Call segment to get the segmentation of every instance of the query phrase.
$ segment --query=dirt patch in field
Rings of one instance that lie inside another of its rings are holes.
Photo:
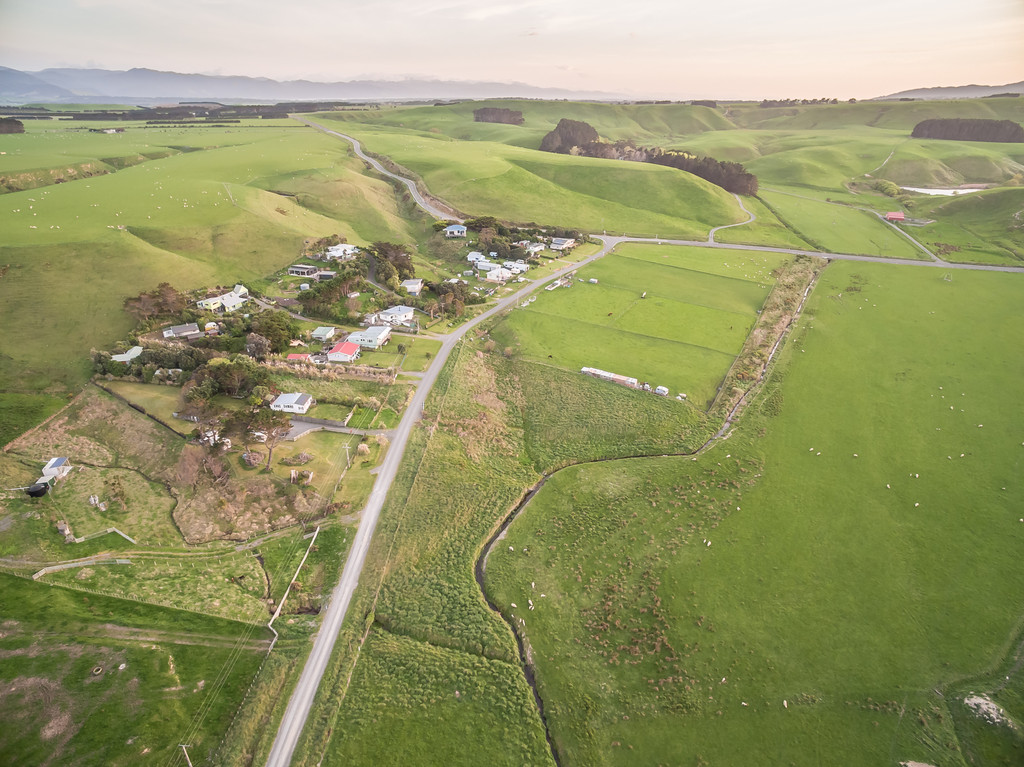
[[[60,764],[63,748],[80,727],[75,725],[73,699],[56,681],[38,677],[18,677],[2,685],[0,712],[3,716],[6,729],[12,732],[37,730],[41,739],[46,742],[51,750],[49,758],[41,765]]]

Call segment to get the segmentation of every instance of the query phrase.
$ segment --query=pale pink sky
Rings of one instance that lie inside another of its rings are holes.
[[[1024,80],[1024,2],[1020,0],[862,0],[838,5],[807,0],[737,0],[733,2],[689,4],[671,0],[378,0],[57,0],[0,0],[0,65],[29,71],[60,66],[124,69],[144,67],[190,73],[223,74],[327,81],[372,78],[434,77],[442,79],[516,81],[534,85],[615,92],[646,98],[872,97],[916,87],[977,83],[997,85]]]

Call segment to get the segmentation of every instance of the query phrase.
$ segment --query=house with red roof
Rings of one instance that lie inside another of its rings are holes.
[[[337,343],[328,353],[327,356],[329,361],[343,363],[351,362],[357,359],[360,355],[360,348],[359,344],[347,341]]]
[[[891,222],[901,222],[905,221],[905,214],[902,212],[889,212],[885,214],[885,220]]]

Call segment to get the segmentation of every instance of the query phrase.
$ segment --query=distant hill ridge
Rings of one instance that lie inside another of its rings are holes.
[[[139,68],[122,71],[95,69],[57,68],[30,73],[0,66],[0,103],[103,103],[120,100],[150,104],[166,100],[279,101],[466,99],[523,97],[528,98],[603,100],[621,98],[620,94],[539,87],[520,83],[478,82],[421,79],[318,82],[305,80],[279,81],[267,78],[186,74]]]
[[[982,98],[1011,93],[1024,94],[1024,81],[1015,83],[992,86],[975,84],[960,86],[948,86],[924,88],[908,90],[880,97],[874,100],[888,100],[900,98],[911,98],[927,100],[938,100],[972,98]]]

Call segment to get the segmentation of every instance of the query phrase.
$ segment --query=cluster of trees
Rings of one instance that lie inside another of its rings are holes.
[[[915,138],[994,142],[1024,143],[1024,128],[1020,124],[1010,120],[959,118],[939,118],[925,120],[917,124],[910,135]]]
[[[758,105],[762,108],[803,106],[806,105],[838,104],[838,99],[834,98],[820,98],[816,99],[768,99],[762,100]],[[847,103],[856,103],[856,98],[850,98]]]
[[[377,281],[396,291],[401,281],[415,278],[415,270],[411,257],[408,252],[409,248],[404,245],[379,241],[372,244],[368,251],[375,261]]]
[[[521,111],[504,108],[486,107],[475,109],[473,113],[475,121],[516,125],[522,125],[525,121]]]
[[[22,122],[14,118],[0,118],[0,134],[9,134],[24,133],[24,126]]]
[[[702,106],[712,108],[717,108],[717,102],[713,100],[694,100],[689,103],[694,106]]]
[[[300,292],[297,298],[303,307],[302,313],[307,316],[321,318],[329,321],[346,322],[358,318],[359,302],[354,299],[347,299],[348,294],[357,290],[362,283],[367,273],[367,263],[364,258],[338,265],[338,274],[330,280],[311,285],[311,290]]]
[[[750,196],[756,195],[758,191],[758,180],[756,176],[745,169],[741,164],[727,161],[719,161],[709,157],[696,157],[684,152],[656,148],[651,150],[647,162],[676,168],[693,174],[732,193]]]
[[[596,130],[585,122],[561,119],[557,127],[543,138],[541,145],[541,150],[582,156],[650,163],[668,166],[691,173],[733,193],[754,196],[758,190],[758,179],[739,163],[719,161],[709,157],[699,157],[683,151],[638,147],[631,141],[621,141],[613,143],[601,141]]]
[[[155,289],[124,300],[124,309],[139,322],[145,322],[151,319],[165,317],[177,317],[190,303],[187,296],[179,291],[167,282],[163,282]]]
[[[183,397],[192,407],[202,409],[217,395],[222,393],[232,397],[243,398],[255,397],[254,405],[263,402],[270,393],[268,385],[269,377],[268,369],[247,355],[238,354],[227,357],[214,357],[204,365],[196,369],[183,387]]]
[[[586,122],[573,120],[568,118],[562,118],[554,129],[542,138],[539,150],[556,153],[571,154],[574,147],[581,147],[598,141],[599,136],[596,130]]]

